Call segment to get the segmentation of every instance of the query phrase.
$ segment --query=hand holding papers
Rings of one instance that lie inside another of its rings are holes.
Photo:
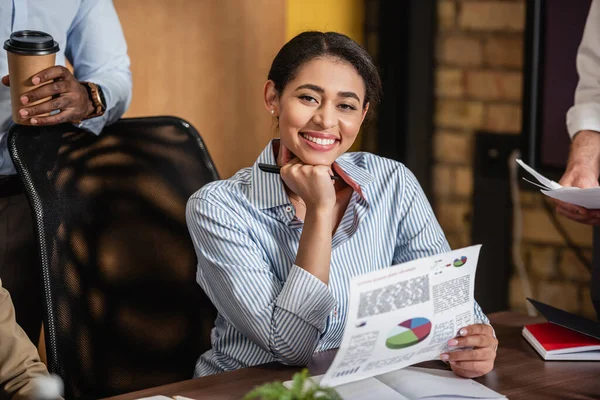
[[[561,201],[590,209],[600,209],[600,187],[586,188],[585,189],[573,187],[564,187],[540,174],[521,160],[516,160],[518,164],[533,176],[540,183],[538,184],[525,179],[530,183],[541,188],[541,192],[549,197],[557,199]]]
[[[322,380],[323,385],[335,386],[387,373],[426,360],[439,359],[440,354],[455,350],[448,348],[448,341],[457,335],[459,330],[474,323],[474,281],[480,246],[474,246],[409,262],[360,276],[351,279],[349,311],[342,343],[332,364]]]
[[[517,158],[516,162],[523,168],[533,176],[542,186],[539,185],[526,179],[525,180],[534,185],[546,190],[557,190],[563,188],[561,185],[547,178],[540,174],[521,160]]]

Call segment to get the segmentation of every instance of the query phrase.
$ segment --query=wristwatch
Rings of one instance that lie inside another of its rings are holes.
[[[93,106],[93,110],[91,114],[83,118],[88,119],[97,117],[101,116],[105,113],[106,109],[106,103],[104,95],[101,87],[96,84],[91,82],[81,81],[80,83],[85,87],[88,93],[89,98],[91,101]]]

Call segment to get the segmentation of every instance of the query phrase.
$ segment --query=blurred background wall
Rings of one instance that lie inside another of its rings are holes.
[[[471,245],[471,233],[472,201],[474,193],[473,175],[474,145],[477,132],[485,131],[505,135],[520,135],[522,128],[522,103],[524,36],[526,0],[438,0],[437,5],[436,75],[435,94],[436,107],[433,140],[433,189],[436,214],[453,248]],[[568,246],[544,209],[545,196],[534,190],[521,190],[520,197],[523,209],[523,235],[522,254],[532,287],[532,294],[537,299],[563,309],[592,317],[594,313],[590,298],[589,287],[590,274]],[[558,217],[560,223],[575,243],[582,248],[586,258],[591,259],[592,232],[591,227]],[[512,309],[524,310],[525,304],[521,280],[513,269],[509,292],[509,304]],[[565,62],[575,64],[574,58]]]
[[[262,87],[272,59],[284,41],[285,27],[285,4],[278,0],[254,0],[250,1],[228,0],[114,0],[128,44],[133,76],[133,100],[126,117],[153,115],[174,115],[188,120],[202,135],[222,177],[228,177],[243,166],[249,166],[271,136],[270,119],[262,103]]]
[[[264,106],[262,97],[263,87],[272,60],[285,41],[304,30],[333,30],[346,33],[362,44],[364,11],[362,0],[114,0],[127,39],[133,74],[133,100],[126,117],[154,115],[174,115],[186,119],[198,130],[205,141],[222,178],[227,178],[241,168],[251,165],[269,140],[275,136],[274,126]]]
[[[286,40],[290,39],[302,32],[308,30],[332,31],[344,33],[359,43],[364,44],[364,29],[365,13],[364,0],[285,0],[286,8]]]

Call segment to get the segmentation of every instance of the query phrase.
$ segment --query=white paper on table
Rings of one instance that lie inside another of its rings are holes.
[[[480,399],[493,400],[506,399],[506,397],[473,380],[459,377],[450,371],[438,370],[423,368],[409,367],[385,374],[337,386],[335,389],[344,400],[357,400],[368,399],[391,400],[440,399]],[[310,378],[316,383],[322,381],[323,375]],[[292,386],[292,381],[288,381],[283,384],[288,388]]]
[[[438,359],[441,353],[449,351],[447,341],[457,335],[459,329],[474,323],[474,282],[477,263],[481,246],[477,245],[409,262],[352,278],[350,282],[350,298],[348,316],[341,345],[333,362],[323,378],[323,385],[336,386],[382,374],[424,361]]]
[[[463,378],[457,376],[451,371],[411,367],[377,376],[376,378],[390,387],[411,399],[436,398],[436,397],[464,399],[468,398],[477,399],[505,399],[506,397],[471,379]]]
[[[380,381],[376,377],[372,377],[363,380],[352,382],[336,387],[335,389],[344,400],[363,400],[367,399],[388,400],[411,400]],[[320,375],[309,378],[316,384],[320,383],[324,375]],[[283,383],[286,387],[291,388],[293,381],[290,380]],[[310,385],[309,381],[305,385],[305,390]]]
[[[564,187],[540,174],[521,160],[517,159],[517,163],[534,177],[537,179],[541,186],[529,181],[527,181],[541,188],[541,192],[547,196],[553,198],[560,200],[564,202],[576,205],[590,209],[600,209],[600,187],[588,188],[583,189],[575,187]]]
[[[174,400],[172,399],[179,400],[193,400],[186,397],[181,396],[167,397],[169,396],[160,395],[156,395],[158,396],[154,396],[136,399],[137,400]]]

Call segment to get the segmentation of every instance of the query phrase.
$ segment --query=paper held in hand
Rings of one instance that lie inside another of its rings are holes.
[[[573,187],[564,187],[557,183],[545,177],[536,171],[521,160],[517,159],[517,163],[537,180],[539,184],[528,180],[524,178],[523,179],[532,184],[540,188],[542,193],[549,197],[557,199],[561,201],[590,209],[600,209],[600,187],[588,188],[584,189]]]
[[[341,345],[332,364],[322,380],[324,386],[336,386],[386,373],[427,360],[439,360],[440,354],[449,350],[447,343],[451,338],[456,337],[460,329],[474,323],[474,282],[477,263],[481,246],[477,245],[412,261],[352,278],[350,282],[350,299],[348,317]]]

